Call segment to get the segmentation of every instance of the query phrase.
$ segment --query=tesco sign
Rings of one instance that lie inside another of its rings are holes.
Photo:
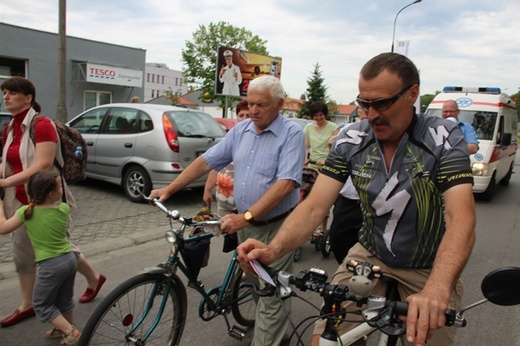
[[[102,65],[87,63],[86,70],[87,74],[86,79],[87,82],[91,82],[105,84],[119,85],[133,87],[143,87],[143,71]]]

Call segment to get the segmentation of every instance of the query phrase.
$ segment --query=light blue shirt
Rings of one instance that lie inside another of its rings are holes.
[[[295,182],[295,189],[282,201],[262,217],[258,221],[265,221],[284,213],[295,207],[299,200],[299,188],[301,184],[305,152],[304,137],[301,127],[280,115],[265,129],[258,134],[254,123],[250,120],[245,120],[235,125],[218,144],[209,149],[204,155],[205,162],[213,169],[219,171],[230,163],[234,162],[234,200],[239,213],[243,213],[255,203],[279,180],[291,180]]]
[[[465,141],[469,144],[473,143],[477,145],[479,144],[478,137],[472,125],[466,122],[458,121],[458,118],[457,121],[458,125],[464,136]]]

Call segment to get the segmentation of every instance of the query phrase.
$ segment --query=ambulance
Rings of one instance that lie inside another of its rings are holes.
[[[517,147],[517,135],[518,113],[515,103],[497,87],[472,87],[446,86],[432,101],[425,112],[429,116],[442,117],[442,107],[445,101],[450,100],[456,101],[460,111],[459,120],[471,124],[474,128],[477,134],[479,142],[479,148],[478,152],[470,156],[474,180],[473,191],[480,200],[488,201],[492,199],[497,182],[503,186],[508,186],[513,170]]]

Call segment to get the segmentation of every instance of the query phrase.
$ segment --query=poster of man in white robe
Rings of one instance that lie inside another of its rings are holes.
[[[215,87],[215,94],[220,95],[237,96],[235,97],[246,96],[249,83],[251,80],[262,75],[273,75],[279,79],[281,75],[282,59],[278,57],[272,57],[235,49],[230,47],[220,46],[217,50],[217,55]]]

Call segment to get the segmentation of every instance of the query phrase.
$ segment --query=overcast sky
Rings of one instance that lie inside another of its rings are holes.
[[[330,97],[338,103],[350,103],[358,95],[357,84],[359,71],[363,64],[373,56],[391,49],[394,19],[399,10],[413,0],[260,0],[256,1],[174,0],[159,1],[147,0],[69,0],[67,6],[67,35],[145,49],[148,62],[165,63],[171,69],[182,70],[181,52],[187,41],[191,41],[198,26],[224,21],[238,27],[244,27],[267,42],[269,55],[282,57],[282,83],[290,97],[299,98],[305,91],[315,64],[319,63]],[[409,40],[408,56],[415,62],[421,73],[421,94],[432,93],[446,85],[479,86],[498,86],[510,94],[518,92],[520,85],[520,0],[424,0],[405,9],[397,18],[395,34],[396,40]],[[0,0],[0,22],[56,33],[58,29],[58,1],[12,0]]]

